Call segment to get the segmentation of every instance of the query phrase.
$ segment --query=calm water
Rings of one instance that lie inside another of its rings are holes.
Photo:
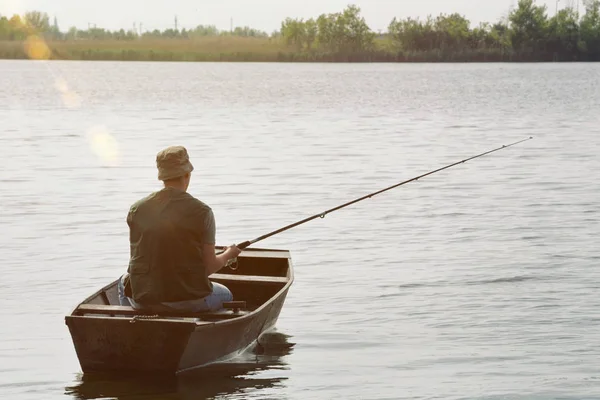
[[[3,230],[0,236],[0,394],[7,399],[198,399],[202,398],[349,399],[600,399],[600,223],[600,65],[327,65],[28,62],[0,61],[0,222]],[[165,382],[83,379],[64,318],[80,300],[123,273],[128,260],[127,209],[131,203],[159,187],[153,158],[158,150],[173,143],[188,146],[196,171],[189,191],[214,207],[219,245],[244,241],[394,183],[530,135],[535,139],[380,195],[259,243],[263,247],[290,249],[297,274],[279,321],[276,342],[286,338],[296,346],[284,351],[276,345],[261,354],[251,354],[212,376]]]

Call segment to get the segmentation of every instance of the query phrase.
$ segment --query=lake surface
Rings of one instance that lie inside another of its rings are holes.
[[[324,64],[212,64],[0,61],[0,249],[0,395],[7,399],[339,399],[600,399],[600,74],[599,64],[346,65]],[[191,377],[171,382],[83,379],[64,318],[85,297],[124,273],[128,260],[128,233],[125,218],[130,204],[161,186],[156,178],[155,155],[163,146],[185,144],[196,168],[189,191],[213,207],[217,222],[217,242],[222,245],[245,241],[376,190],[457,161],[530,136],[534,139],[390,191],[263,241],[259,246],[291,250],[296,277],[277,325],[276,342],[285,339],[294,346],[286,350],[275,345],[260,354],[249,354],[210,377]]]

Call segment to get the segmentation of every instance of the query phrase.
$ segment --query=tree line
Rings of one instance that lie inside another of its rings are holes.
[[[455,13],[430,16],[423,20],[416,18],[392,19],[386,32],[376,33],[369,28],[358,6],[350,5],[340,12],[321,15],[307,20],[287,18],[281,24],[280,29],[270,34],[247,27],[237,27],[230,31],[222,31],[213,26],[200,25],[192,29],[171,29],[140,32],[136,29],[113,31],[92,27],[86,30],[71,28],[65,32],[60,31],[56,17],[52,22],[46,13],[36,11],[10,17],[0,16],[0,40],[17,41],[25,40],[32,32],[54,41],[91,40],[135,40],[147,38],[188,39],[218,36],[234,36],[273,39],[284,44],[298,61],[322,60],[339,61],[568,61],[580,60],[600,61],[600,0],[584,0],[584,15],[571,8],[559,10],[557,14],[550,17],[545,5],[537,5],[534,0],[519,0],[517,6],[504,18],[494,23],[482,23],[474,28],[465,16]]]
[[[320,15],[317,19],[302,20],[288,18],[282,23],[281,32],[287,43],[301,50],[309,51],[317,49],[346,53],[367,53],[375,51],[382,38],[387,39],[383,48],[396,57],[426,55],[425,60],[451,60],[462,61],[478,56],[490,59],[500,59],[537,60],[541,61],[590,60],[600,61],[600,0],[584,0],[585,12],[582,17],[572,8],[563,9],[550,18],[545,5],[537,5],[534,0],[519,0],[517,7],[509,12],[507,17],[495,23],[482,23],[472,29],[469,19],[459,14],[441,14],[434,18],[430,16],[423,20],[410,18],[402,19],[394,18],[383,35],[376,35],[367,25],[358,7],[350,6],[340,13]]]
[[[408,51],[427,51],[436,50],[441,52],[458,53],[468,51],[486,51],[496,54],[515,56],[520,59],[546,61],[593,60],[600,61],[600,0],[584,0],[585,12],[581,18],[573,8],[562,9],[554,16],[548,17],[546,6],[536,5],[533,0],[520,0],[517,7],[511,11],[506,19],[493,24],[483,23],[471,30],[468,20],[459,14],[441,15],[434,19],[430,18],[423,22],[411,19],[401,20],[394,19],[389,26],[389,31],[395,41]]]

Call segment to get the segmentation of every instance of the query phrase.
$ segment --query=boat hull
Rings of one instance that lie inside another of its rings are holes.
[[[137,372],[176,373],[181,356],[186,349],[190,337],[194,331],[196,325],[192,322],[179,322],[160,320],[142,320],[131,323],[131,319],[110,317],[106,318],[95,318],[76,316],[67,316],[66,322],[71,334],[80,365],[84,373],[107,372],[132,373]]]
[[[116,280],[87,299],[65,318],[83,373],[115,373],[119,375],[153,374],[172,375],[204,367],[233,358],[255,344],[261,335],[274,327],[279,317],[293,279],[291,261],[287,252],[279,253],[265,253],[265,260],[261,260],[260,253],[246,252],[246,258],[240,258],[240,268],[230,275],[216,274],[214,279],[227,285],[236,297],[253,305],[249,310],[237,311],[228,311],[224,313],[177,316],[173,314],[147,315],[130,307],[119,306],[116,297]]]
[[[274,327],[277,321],[287,293],[287,290],[275,301],[271,303],[253,317],[246,319],[235,319],[210,327],[200,326],[191,334],[187,345],[178,365],[178,372],[200,368],[216,362],[226,361],[238,355],[256,343],[261,334],[268,331]]]

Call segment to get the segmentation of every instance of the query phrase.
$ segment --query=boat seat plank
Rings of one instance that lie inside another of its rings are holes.
[[[253,275],[247,275],[225,274],[215,273],[211,275],[210,274],[209,279],[219,281],[233,281],[241,283],[245,282],[252,283],[258,283],[279,285],[287,283],[290,280],[286,277],[265,276]]]
[[[236,318],[248,314],[248,311],[244,311],[234,312],[230,310],[224,310],[213,312],[209,312],[197,313],[181,311],[163,311],[159,312],[135,309],[129,306],[102,305],[94,304],[80,304],[75,311],[78,314],[103,314],[124,316],[147,315],[158,315],[162,317],[182,317],[199,318],[203,320],[216,320]]]
[[[289,252],[285,251],[242,251],[238,257],[245,258],[243,257],[254,258],[271,258],[288,259],[290,256]]]

